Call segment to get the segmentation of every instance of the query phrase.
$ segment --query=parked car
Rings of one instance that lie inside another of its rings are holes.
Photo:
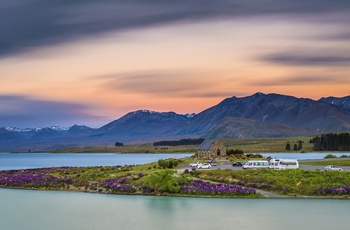
[[[237,167],[242,167],[243,166],[242,162],[233,162],[232,166]]]
[[[212,166],[208,163],[203,163],[205,164],[201,164],[196,167],[199,169],[211,169]]]
[[[217,162],[215,160],[211,159],[206,162],[212,166],[216,166],[217,164]]]
[[[190,167],[198,167],[196,166],[200,165],[202,164],[200,162],[197,162],[189,164]]]
[[[343,171],[343,169],[337,166],[333,165],[329,165],[325,167],[325,171]]]
[[[249,161],[242,166],[243,169],[268,169],[269,165],[269,162],[266,160],[251,160]]]

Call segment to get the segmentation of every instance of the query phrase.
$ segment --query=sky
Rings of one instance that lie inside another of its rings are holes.
[[[191,0],[101,0],[97,1],[87,0],[68,1],[26,0],[19,1],[1,0],[0,5],[0,127],[17,127],[21,128],[58,125],[68,127],[78,123],[97,128],[132,111],[146,109],[161,112],[173,111],[180,114],[200,112],[231,96],[243,97],[257,92],[281,94],[314,99],[331,96],[342,97],[350,95],[350,0]]]

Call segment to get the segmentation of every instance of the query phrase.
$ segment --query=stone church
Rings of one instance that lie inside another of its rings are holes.
[[[217,158],[221,158],[226,157],[226,149],[225,147],[220,140],[204,140],[202,144],[199,146],[198,151],[198,158],[203,159]]]

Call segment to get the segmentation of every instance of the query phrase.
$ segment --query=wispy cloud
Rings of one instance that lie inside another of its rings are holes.
[[[316,85],[334,84],[341,83],[348,83],[349,81],[348,77],[346,76],[337,76],[335,80],[335,76],[326,76],[314,75],[316,76],[304,75],[301,74],[296,76],[281,77],[274,79],[269,79],[255,80],[254,82],[250,81],[246,83],[250,85],[261,86],[280,86],[301,85],[311,85],[309,86]]]
[[[101,86],[110,90],[116,90],[120,92],[135,94],[143,94],[156,96],[175,97],[199,97],[197,96],[205,97],[222,96],[222,94],[213,92],[207,92],[216,84],[215,80],[199,74],[197,73],[184,73],[172,71],[147,71],[143,72],[124,74],[115,74],[104,76],[94,77],[104,82]]]
[[[322,39],[328,41],[346,42],[350,41],[350,31],[346,31],[348,32],[339,32],[332,34],[325,35],[317,37],[313,37],[313,39]]]
[[[76,124],[85,124],[85,122],[98,121],[102,117],[93,116],[88,114],[89,105],[74,103],[35,99],[20,95],[0,95],[0,127],[11,126],[24,128],[29,127],[36,127],[40,126],[42,127],[55,125],[68,126]]]
[[[259,59],[262,61],[281,65],[304,66],[349,66],[350,62],[350,55],[346,54],[343,54],[343,52],[336,53],[334,52],[329,52],[328,50],[322,51],[316,51],[307,52],[300,50],[291,50],[289,51],[285,51],[278,53],[271,54],[265,55]]]
[[[57,1],[35,0],[20,1],[2,0],[0,10],[0,31],[2,31],[0,38],[0,56],[4,56],[23,52],[27,50],[51,44],[60,43],[87,36],[94,36],[113,31],[119,31],[170,23],[178,23],[219,18],[227,18],[272,15],[281,15],[291,18],[297,18],[317,16],[320,20],[327,14],[336,14],[349,15],[350,7],[350,2],[346,0],[331,1],[327,0],[296,0],[292,1],[286,0],[234,0],[230,1],[224,0],[190,0],[168,1],[150,0],[146,1],[136,0],[106,0],[94,1],[90,0],[80,1],[71,1],[65,0]],[[348,17],[335,17],[331,23],[348,22]]]

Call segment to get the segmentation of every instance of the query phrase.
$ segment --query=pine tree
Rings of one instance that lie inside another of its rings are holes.
[[[289,151],[291,150],[291,146],[289,142],[287,142],[286,146],[286,150]]]
[[[293,150],[296,151],[298,150],[298,148],[297,144],[294,144],[294,146]]]
[[[301,150],[303,146],[302,145],[304,142],[300,140],[298,142],[298,150]]]

